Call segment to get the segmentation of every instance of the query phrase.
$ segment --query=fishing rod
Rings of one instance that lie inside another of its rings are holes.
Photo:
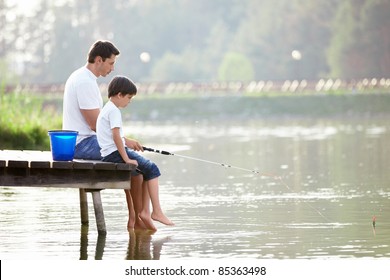
[[[178,157],[189,159],[211,164],[218,165],[223,167],[235,169],[239,170],[253,173],[266,177],[271,177],[280,179],[280,176],[278,176],[267,174],[261,173],[260,171],[239,167],[224,163],[216,162],[198,158],[183,155],[177,154],[172,153],[167,151],[161,150],[145,147],[142,148],[146,151],[153,152],[165,155],[177,156]]]
[[[194,160],[207,163],[229,168],[236,169],[253,173],[260,175],[260,176],[273,178],[278,180],[290,191],[291,191],[290,187],[285,183],[281,176],[279,176],[268,174],[261,173],[260,171],[245,168],[234,166],[228,164],[217,162],[207,160],[193,157],[177,154],[172,153],[167,151],[161,150],[145,147],[143,145],[143,150],[151,152],[160,153],[158,154],[166,155],[175,156],[192,160]],[[326,217],[317,209],[305,201],[302,201],[306,204],[313,210],[316,212],[328,222],[330,222],[330,220]]]

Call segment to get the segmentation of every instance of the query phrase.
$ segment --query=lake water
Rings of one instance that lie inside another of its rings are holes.
[[[128,233],[126,228],[127,220],[127,211],[123,190],[104,190],[102,196],[108,232],[106,238],[97,236],[93,213],[92,200],[89,195],[90,219],[89,229],[80,225],[78,190],[50,188],[0,188],[0,259],[122,259],[269,258],[277,259],[370,258],[390,258],[390,121],[370,121],[333,120],[315,121],[281,121],[211,122],[194,122],[150,124],[134,123],[126,129],[146,146],[165,150],[178,154],[173,156],[145,152],[145,155],[157,163],[163,174],[160,180],[160,199],[165,212],[175,223],[174,228],[155,223],[159,230],[153,234],[145,232]],[[188,156],[256,171],[261,174],[181,157],[180,155]],[[377,221],[373,227],[374,216]]]

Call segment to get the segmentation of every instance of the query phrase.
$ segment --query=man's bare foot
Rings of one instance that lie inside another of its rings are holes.
[[[147,214],[148,215],[144,215],[141,213],[140,212],[139,217],[145,226],[146,229],[154,231],[157,231],[157,228],[154,226],[152,218]]]
[[[134,230],[135,223],[133,219],[129,219],[128,221],[127,228],[129,231],[132,230]]]
[[[151,216],[152,219],[161,223],[169,226],[173,226],[174,224],[171,220],[162,213],[158,214],[153,212]]]
[[[142,222],[141,218],[138,218],[135,223],[134,228],[136,230],[146,230],[147,228],[143,221]]]

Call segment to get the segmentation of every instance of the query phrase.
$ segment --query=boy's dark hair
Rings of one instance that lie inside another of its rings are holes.
[[[111,81],[108,86],[108,98],[109,98],[118,94],[121,93],[121,95],[128,95],[126,94],[136,95],[137,91],[137,88],[135,84],[128,78],[124,76],[115,76]]]
[[[111,42],[107,41],[96,41],[92,46],[90,50],[89,49],[88,57],[87,59],[89,63],[93,63],[95,62],[95,58],[98,56],[102,57],[103,62],[104,61],[108,58],[109,58],[113,55],[117,56],[121,53],[119,51]]]

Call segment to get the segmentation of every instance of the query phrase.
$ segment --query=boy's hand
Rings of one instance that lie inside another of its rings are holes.
[[[143,153],[144,149],[143,151],[143,146],[137,141],[133,139],[129,139],[125,138],[125,143],[127,147],[132,149],[136,151],[142,151]]]
[[[136,166],[137,168],[138,166],[138,162],[136,160],[132,160],[130,159],[126,161],[127,164],[131,164]]]

